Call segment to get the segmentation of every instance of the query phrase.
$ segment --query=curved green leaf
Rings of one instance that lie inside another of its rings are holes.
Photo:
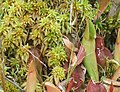
[[[86,55],[83,62],[92,80],[97,81],[95,82],[99,81],[98,70],[96,58],[95,51],[95,41],[96,33],[93,23],[89,20],[88,19],[86,20],[87,24],[83,39],[82,38],[82,43],[86,51]]]

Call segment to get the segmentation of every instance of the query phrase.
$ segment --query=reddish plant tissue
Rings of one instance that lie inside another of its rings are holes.
[[[91,80],[90,80],[86,89],[86,92],[107,92],[106,88],[102,85],[104,84],[99,83],[95,83]]]
[[[74,89],[76,91],[74,92],[79,92],[80,88],[80,87],[83,83],[84,81],[85,71],[82,65],[78,65],[73,72],[70,80],[68,84],[67,91],[65,92],[70,92],[71,89]]]
[[[60,89],[59,89],[53,84],[49,82],[46,82],[45,84],[47,91],[48,92],[61,92]]]
[[[111,82],[109,90],[109,92],[113,92],[114,87],[112,82]]]
[[[84,58],[86,53],[85,54],[85,49],[82,44],[81,45],[77,54],[77,60],[78,58],[77,65],[78,65],[82,62]]]
[[[70,79],[69,83],[68,83],[66,92],[70,92],[71,89],[74,89],[76,91],[74,92],[79,92],[80,88],[80,87],[83,83],[85,78],[84,79],[85,75],[85,71],[86,72],[85,68],[81,65],[81,63],[83,60],[85,56],[85,48],[81,45],[76,56],[76,52],[75,54],[74,52],[75,56],[71,58],[73,59],[71,60],[74,60],[74,57],[77,57],[76,67],[75,67],[74,71],[73,71],[71,76]],[[67,74],[68,70],[68,63],[65,63],[64,67]],[[72,63],[73,64],[75,61],[72,62]]]
[[[73,86],[73,78],[71,78],[68,84],[66,92],[70,92],[70,91]]]
[[[109,49],[108,50],[105,46],[104,48],[104,38],[100,36],[97,36],[96,39],[96,48],[95,52],[96,50],[96,55],[97,61],[100,66],[105,67],[105,60],[106,58],[111,59],[112,58],[112,54]]]

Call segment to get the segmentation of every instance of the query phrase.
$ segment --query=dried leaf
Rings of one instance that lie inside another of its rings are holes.
[[[67,60],[70,61],[71,54],[71,50],[69,49],[65,46],[65,51],[67,55]]]
[[[66,80],[63,81],[57,84],[57,86],[62,92],[66,92]]]
[[[84,58],[86,53],[85,52],[85,47],[84,49],[83,45],[81,45],[77,54],[78,62],[77,60],[77,65],[81,64],[81,62],[82,62]]]
[[[105,88],[106,86],[107,92],[120,92],[120,82],[116,81],[117,80],[113,80],[106,78],[108,79],[105,79],[103,80],[104,84]],[[111,85],[111,83],[112,83],[112,84]]]
[[[78,48],[75,48],[73,43],[71,42],[70,41],[67,37],[62,39],[64,40],[63,41],[66,47],[70,49],[72,52],[72,49],[75,49],[73,50],[77,52],[78,50]]]
[[[106,88],[100,83],[95,83],[91,80],[90,80],[86,89],[86,92],[107,92]]]
[[[85,56],[85,48],[81,45],[77,54],[77,55],[76,57],[76,53],[72,53],[72,65],[70,66],[78,65],[82,62]],[[76,65],[76,63],[77,63],[77,64]]]
[[[86,70],[87,68],[88,73],[93,80],[95,81],[99,81],[98,69],[96,57],[95,52],[95,43],[96,31],[93,24],[90,20],[85,21],[87,22],[87,24],[83,39],[82,40],[82,44],[84,47],[86,51],[86,55],[83,62],[85,66]]]
[[[41,84],[42,82],[42,69],[43,67],[41,62],[43,61],[40,62],[41,58],[41,55],[38,48],[37,47],[33,47],[29,50],[31,51],[29,59],[29,61],[33,60],[35,65],[37,78],[38,79]]]
[[[100,6],[98,12],[95,17],[94,19],[94,23],[96,21],[105,10],[107,7],[110,1],[111,0],[99,0],[99,4]]]
[[[105,80],[104,78],[103,82],[106,84],[109,84],[109,86],[112,82],[113,86],[117,86],[120,87],[120,82],[118,82],[118,81],[106,78]]]
[[[77,62],[78,59],[77,58],[76,53],[72,53],[72,65],[70,66],[75,66]]]
[[[27,79],[26,92],[35,92],[36,84],[36,79],[37,81],[36,75],[36,71],[34,63],[34,61],[32,60],[29,65],[28,76],[27,74]]]
[[[61,92],[55,85],[49,82],[46,82],[45,85],[47,89],[47,92]]]
[[[120,76],[120,65],[113,76],[112,80],[117,80]]]
[[[120,29],[119,27],[117,37],[115,45],[114,58],[120,65]]]

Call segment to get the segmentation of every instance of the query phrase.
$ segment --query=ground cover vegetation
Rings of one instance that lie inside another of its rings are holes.
[[[119,92],[120,88],[120,26],[120,0],[109,1],[111,0],[0,0],[0,92]]]

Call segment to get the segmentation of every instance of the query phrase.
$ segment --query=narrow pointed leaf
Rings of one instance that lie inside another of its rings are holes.
[[[71,78],[68,84],[66,92],[70,92],[70,91],[73,86],[73,78]]]
[[[98,70],[96,58],[95,51],[95,41],[96,33],[93,23],[89,20],[85,21],[87,22],[87,24],[83,39],[82,38],[82,43],[86,51],[86,55],[83,62],[89,74],[92,79],[92,80],[97,81],[99,81]]]
[[[91,39],[92,40],[96,38],[96,31],[94,26],[92,22],[88,19],[86,19],[87,24],[85,32],[84,37],[86,40],[90,40]]]
[[[34,61],[32,60],[29,65],[28,76],[27,77],[27,81],[26,92],[35,92],[36,84],[36,80],[37,80],[36,76],[36,72],[35,68]]]
[[[77,58],[76,53],[73,53],[72,56],[72,65],[70,66],[72,66],[76,65],[77,61]]]
[[[78,52],[77,57],[78,58],[77,65],[78,65],[82,62],[84,58],[86,53],[85,52],[85,47],[84,49],[83,45],[81,45]]]
[[[117,37],[116,41],[115,46],[114,58],[120,65],[120,29],[119,27]]]
[[[113,83],[110,84],[109,92],[113,92],[114,88]]]

